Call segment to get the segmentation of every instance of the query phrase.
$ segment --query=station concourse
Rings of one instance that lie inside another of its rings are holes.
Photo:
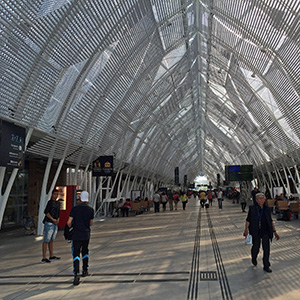
[[[300,0],[4,0],[0,3],[0,286],[0,299],[67,299],[72,298],[131,299],[273,299],[300,299],[298,282],[300,178]],[[147,212],[127,218],[112,218],[114,209],[121,199],[136,210],[138,203],[150,203],[157,192],[186,193],[201,189],[196,180],[205,177],[207,189],[216,191],[220,188],[228,197],[245,188],[245,201],[253,204],[255,187],[267,195],[267,203],[274,211],[273,217],[282,239],[271,244],[272,274],[263,274],[259,264],[254,271],[249,263],[249,246],[244,245],[242,236],[245,216],[231,199],[225,199],[222,212],[216,204],[207,210],[200,208],[196,200],[190,199],[186,211]],[[78,288],[70,287],[71,266],[70,245],[63,240],[62,233],[72,209],[76,206],[82,191],[89,192],[89,205],[96,212],[91,243],[91,276],[82,279]],[[62,260],[43,265],[47,261],[41,248],[45,228],[56,228],[60,229],[54,245]],[[45,209],[54,189],[58,194],[57,216],[44,225]]]

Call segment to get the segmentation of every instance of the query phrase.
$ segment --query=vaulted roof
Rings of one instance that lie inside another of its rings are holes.
[[[41,137],[31,144],[27,152],[47,157],[54,142],[59,145],[55,151],[55,158],[60,159],[68,145],[67,162],[75,164],[79,161],[83,165],[103,154],[114,154],[119,164],[127,163],[140,170],[159,175],[166,180],[173,179],[174,168],[180,166],[180,175],[189,174],[191,180],[201,171],[212,177],[223,172],[225,164],[253,164],[257,166],[286,162],[289,156],[298,157],[300,138],[300,80],[300,44],[299,0],[291,0],[77,0],[43,1],[5,0],[0,3],[0,117],[39,131]]]

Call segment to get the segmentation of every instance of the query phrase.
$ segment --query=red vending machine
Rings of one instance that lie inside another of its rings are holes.
[[[77,194],[79,190],[78,186],[72,185],[67,185],[65,186],[56,186],[56,188],[59,192],[58,200],[60,203],[60,220],[58,226],[60,228],[64,228],[68,219],[70,211],[71,211],[72,207],[76,205]]]

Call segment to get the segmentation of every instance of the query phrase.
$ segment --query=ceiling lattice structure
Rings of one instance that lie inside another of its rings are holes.
[[[223,171],[225,164],[253,164],[257,167],[292,153],[296,158],[300,144],[300,103],[299,99],[300,83],[300,21],[300,0],[58,0],[29,1],[23,0],[2,0],[0,6],[0,117],[39,132],[39,138],[30,144],[27,152],[47,157],[55,140],[60,146],[56,149],[55,158],[61,158],[68,144],[67,162],[75,164],[79,161],[83,165],[103,154],[114,154],[119,163],[127,163],[142,171],[158,174],[167,181],[173,179],[174,167],[179,166],[181,175],[186,174],[192,179],[201,171],[212,177]]]

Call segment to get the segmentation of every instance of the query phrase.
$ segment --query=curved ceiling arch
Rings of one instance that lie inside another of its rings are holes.
[[[61,1],[56,3],[48,1],[7,0],[1,3],[0,48],[1,73],[0,78],[0,117],[43,133],[38,142],[29,146],[28,153],[42,153],[47,156],[49,143],[56,140],[62,143],[61,150],[55,155],[63,155],[63,144],[70,144],[73,151],[67,158],[69,164],[76,164],[82,155],[85,164],[92,152],[91,160],[102,154],[115,153],[118,162],[131,163],[134,170],[141,168],[146,177],[157,175],[169,182],[173,179],[174,168],[180,166],[180,173],[195,176],[203,172],[214,178],[217,172],[223,174],[224,164],[244,163],[271,168],[271,164],[292,163],[288,156],[300,157],[300,120],[299,81],[300,69],[299,20],[300,9],[297,0],[282,1],[240,0],[153,0],[101,1],[87,0]]]

